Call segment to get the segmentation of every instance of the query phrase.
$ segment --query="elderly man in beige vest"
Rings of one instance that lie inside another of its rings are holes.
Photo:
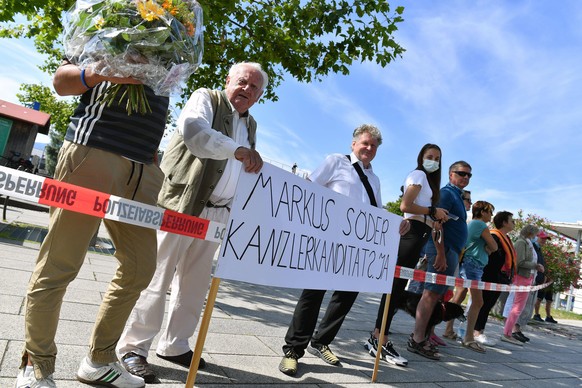
[[[230,69],[224,91],[200,89],[193,93],[180,115],[177,129],[166,150],[161,166],[166,177],[158,199],[158,205],[171,210],[223,223],[227,223],[230,204],[235,193],[236,184],[240,170],[257,173],[262,167],[263,162],[255,147],[256,122],[248,111],[260,97],[268,82],[268,76],[257,63],[238,63]],[[156,377],[146,359],[154,337],[160,332],[164,315],[166,294],[171,284],[171,292],[167,326],[160,337],[156,351],[158,357],[186,367],[190,366],[193,353],[187,341],[194,334],[204,303],[210,279],[213,259],[219,244],[184,236],[158,231],[158,260],[155,274],[147,289],[143,291],[127,323],[126,328],[117,347],[117,354],[125,368],[132,374],[143,377],[146,383],[154,382]],[[199,367],[204,368],[205,362],[201,358]]]

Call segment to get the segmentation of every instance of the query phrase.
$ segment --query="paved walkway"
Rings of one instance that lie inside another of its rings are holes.
[[[308,353],[301,361],[297,377],[289,377],[277,371],[284,335],[300,291],[224,281],[220,287],[203,354],[209,366],[196,377],[196,387],[260,387],[283,386],[326,387],[357,387],[370,385],[374,360],[364,351],[363,343],[374,323],[379,295],[361,294],[331,347],[342,360],[342,367],[329,366]],[[579,321],[561,322],[557,325],[541,324],[526,328],[532,342],[521,348],[501,342],[495,347],[488,348],[486,354],[478,354],[453,343],[441,348],[443,359],[435,363],[405,350],[406,339],[413,325],[413,318],[399,312],[393,322],[391,338],[403,356],[409,359],[409,367],[402,368],[381,362],[377,385],[420,388],[489,386],[494,387],[582,387],[582,327]],[[9,207],[6,221],[0,223],[0,387],[13,387],[23,343],[23,311],[25,290],[38,252],[40,239],[48,221],[48,213]],[[93,322],[103,293],[116,267],[116,262],[107,249],[107,235],[103,227],[99,232],[98,248],[90,250],[78,278],[71,284],[65,297],[56,339],[59,349],[55,377],[59,387],[83,387],[74,378],[79,362],[86,352]],[[157,358],[153,350],[149,358],[160,378],[159,388],[184,386],[188,371]],[[499,337],[502,325],[491,319],[487,329],[489,336]]]

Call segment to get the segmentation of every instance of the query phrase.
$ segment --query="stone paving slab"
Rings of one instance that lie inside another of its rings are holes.
[[[570,371],[576,375],[580,377],[582,377],[582,363],[580,359],[581,358],[573,358],[568,362],[563,362],[559,364],[553,364],[555,363],[550,364],[552,367],[560,369],[564,369]]]
[[[484,362],[478,361],[480,362],[445,363],[445,368],[449,370],[454,375],[463,377],[468,381],[482,381],[486,380],[492,382],[500,380],[527,380],[532,378],[532,376],[512,368],[511,364],[508,364]]]
[[[10,314],[15,315],[20,313],[23,305],[24,298],[19,296],[5,295],[0,295],[0,314]]]
[[[370,387],[374,359],[362,347],[374,324],[379,294],[361,294],[331,347],[342,361],[342,367],[334,367],[309,354],[302,358],[297,376],[291,377],[281,374],[277,369],[286,330],[301,290],[276,288],[222,280],[203,353],[208,365],[207,369],[199,371],[195,381],[198,387],[285,387],[289,386],[316,387]],[[477,387],[582,387],[582,328],[568,324],[528,326],[525,331],[532,341],[523,348],[500,342],[484,354],[475,353],[453,342],[441,348],[443,359],[437,363],[406,351],[406,342],[415,320],[406,314],[398,313],[393,320],[391,339],[400,353],[410,361],[409,367],[398,367],[381,361],[376,385],[390,387],[426,388]],[[59,348],[56,377],[59,388],[84,386],[75,380],[76,368],[87,351],[94,319],[102,296],[118,264],[113,256],[89,251],[78,277],[68,288],[61,311],[61,319],[56,339]],[[0,387],[12,387],[17,371],[23,344],[23,305],[27,282],[33,269],[39,246],[38,242],[0,239]],[[188,370],[155,357],[156,338],[148,358],[161,380],[156,388],[184,387]],[[8,223],[0,223],[0,231],[13,221],[35,225],[31,222],[48,222],[48,215],[25,210],[9,211]],[[499,338],[502,328],[498,320],[490,319],[487,328],[487,336]],[[108,240],[107,232],[101,227],[99,237]],[[196,337],[189,341],[194,346]]]
[[[437,383],[437,386],[440,387],[446,386],[448,388],[482,388],[486,386],[490,385],[496,388],[521,388],[529,386],[523,384],[518,381],[512,380],[507,381],[497,381],[493,384],[487,384],[483,382],[470,381],[466,381],[461,383],[456,382],[450,382],[445,385],[442,383]]]
[[[535,363],[514,363],[509,366],[514,369],[524,373],[536,379],[555,379],[575,377],[579,377],[579,374],[565,369],[557,364]]]
[[[379,370],[377,382],[393,384],[402,383],[418,383],[433,382],[437,380],[441,382],[447,382],[468,381],[465,377],[454,373],[448,370],[445,362],[431,362],[430,360],[419,362],[412,362],[409,358],[409,363],[407,367],[401,367],[393,366],[383,362]],[[366,373],[369,382],[371,381],[373,364],[371,365],[366,361],[367,368]],[[410,354],[405,350],[400,354],[406,357]]]

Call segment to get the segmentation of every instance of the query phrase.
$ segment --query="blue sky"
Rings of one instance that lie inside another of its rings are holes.
[[[397,199],[404,177],[414,168],[418,150],[427,142],[436,143],[442,148],[445,171],[453,161],[464,159],[472,165],[474,175],[467,189],[472,191],[474,200],[488,200],[499,210],[516,211],[520,209],[559,222],[582,222],[582,137],[580,129],[582,125],[582,48],[582,2],[572,0],[556,3],[549,1],[403,1],[390,3],[405,6],[404,21],[394,36],[406,49],[405,55],[385,68],[368,63],[351,65],[349,76],[332,75],[319,82],[304,85],[289,78],[278,88],[279,101],[256,105],[251,111],[259,123],[258,150],[268,159],[290,166],[296,161],[300,169],[313,170],[328,154],[336,152],[348,153],[353,129],[363,123],[373,123],[383,131],[384,140],[372,165],[382,181],[383,202]],[[21,83],[42,82],[50,85],[50,77],[34,67],[43,61],[32,46],[16,40],[0,40],[0,99],[17,102],[15,95]],[[449,178],[444,172],[443,182]]]

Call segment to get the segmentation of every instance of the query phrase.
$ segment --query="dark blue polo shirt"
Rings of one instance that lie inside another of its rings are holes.
[[[462,190],[449,183],[440,190],[440,198],[437,207],[448,210],[450,214],[453,214],[459,217],[458,221],[450,219],[443,224],[444,243],[445,249],[451,249],[460,254],[465,245],[468,235],[467,222],[467,217],[466,212],[462,198]],[[432,239],[428,239],[427,250],[432,252],[436,251]]]

